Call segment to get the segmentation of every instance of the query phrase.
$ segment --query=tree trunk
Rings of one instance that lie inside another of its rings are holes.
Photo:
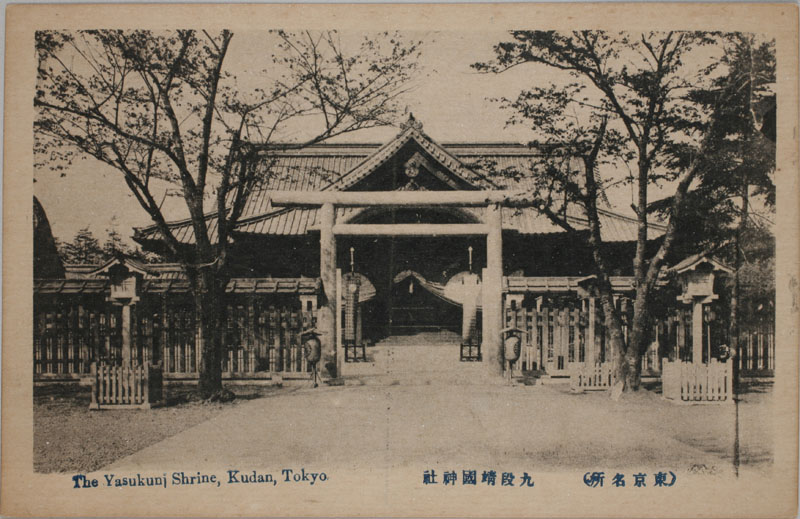
[[[627,370],[624,391],[635,391],[639,389],[641,378],[641,354],[647,347],[648,329],[649,325],[647,312],[635,308],[633,317],[630,326],[628,340],[628,345],[625,357],[625,362]]]
[[[624,360],[625,368],[624,387],[624,391],[635,391],[639,389],[641,378],[641,357],[649,345],[648,340],[650,336],[650,326],[649,289],[645,284],[637,284],[632,318],[629,324],[628,342]]]
[[[222,391],[222,367],[221,363],[224,344],[223,336],[225,324],[224,280],[212,269],[208,268],[196,274],[193,283],[194,287],[193,291],[195,306],[197,350],[201,356],[199,370],[198,392],[203,399],[207,399]]]
[[[602,239],[599,218],[596,205],[598,192],[598,188],[594,174],[596,156],[599,151],[606,128],[606,120],[604,120],[598,132],[593,151],[588,157],[584,157],[585,186],[587,194],[585,199],[589,229],[589,242],[596,269],[597,283],[596,287],[604,315],[604,321],[609,337],[613,365],[615,380],[624,384],[623,389],[628,386],[627,382],[630,371],[630,366],[625,357],[627,349],[622,331],[622,324],[619,313],[615,307],[613,297],[613,289],[610,281],[609,272],[602,248]],[[616,398],[617,393],[616,389],[611,392],[612,398]]]
[[[619,316],[613,302],[613,297],[611,291],[610,282],[606,290],[599,286],[600,298],[600,302],[603,309],[605,326],[608,333],[609,343],[607,346],[611,349],[613,361],[614,376],[617,381],[624,381],[627,375],[625,367],[626,363],[622,361],[626,352],[626,347]]]
[[[742,261],[741,245],[743,234],[745,230],[748,217],[749,207],[749,185],[745,184],[742,194],[742,205],[740,221],[736,231],[734,243],[735,249],[735,259],[733,284],[731,296],[730,311],[730,342],[733,355],[731,362],[733,362],[733,382],[735,391],[738,387],[739,379],[740,358],[739,335],[740,307],[739,309],[740,297],[740,272]]]

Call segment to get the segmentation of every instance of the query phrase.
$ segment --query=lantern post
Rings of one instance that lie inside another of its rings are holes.
[[[704,347],[703,340],[703,329],[706,322],[704,318],[704,305],[709,304],[720,297],[714,292],[715,276],[720,273],[731,273],[731,269],[717,261],[702,255],[698,255],[686,259],[671,269],[677,273],[682,292],[678,297],[678,300],[688,304],[692,304],[692,363],[701,365]],[[709,348],[707,360],[710,364],[711,357],[710,340],[709,336]]]

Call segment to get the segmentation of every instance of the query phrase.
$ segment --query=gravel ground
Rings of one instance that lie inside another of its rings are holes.
[[[116,469],[154,470],[166,466],[252,467],[313,466],[342,471],[360,467],[406,469],[445,465],[454,467],[475,465],[535,469],[539,471],[631,469],[672,470],[686,472],[718,473],[731,472],[734,406],[686,406],[667,403],[654,391],[641,391],[615,403],[604,393],[570,394],[566,385],[536,386],[411,384],[407,381],[396,385],[305,388],[280,398],[258,399],[225,411],[206,422],[110,465]],[[769,393],[759,393],[756,399],[748,395],[740,405],[742,465],[771,465],[771,435]]]
[[[191,401],[192,386],[169,386],[165,388],[166,405],[149,410],[110,410],[92,411],[88,409],[90,398],[90,387],[71,385],[53,385],[34,388],[34,471],[43,473],[56,472],[92,471],[212,418],[226,409],[238,406],[248,400],[291,390],[260,386],[233,386],[229,388],[237,395],[237,399],[227,404],[206,404]]]
[[[399,384],[309,388],[230,387],[239,396],[232,404],[203,404],[184,401],[188,388],[169,388],[170,405],[148,411],[88,411],[88,389],[38,388],[35,393],[34,464],[38,472],[90,471],[109,466],[147,468],[203,463],[223,466],[284,463],[323,464],[330,468],[371,465],[410,467],[439,462],[481,463],[508,466],[521,464],[541,470],[560,470],[593,467],[652,467],[711,473],[731,470],[734,435],[734,405],[676,405],[662,400],[658,391],[644,390],[613,403],[604,392],[571,395],[567,385],[534,386],[455,385],[429,380],[404,380]],[[770,382],[747,386],[739,405],[741,465],[765,471],[773,462]]]

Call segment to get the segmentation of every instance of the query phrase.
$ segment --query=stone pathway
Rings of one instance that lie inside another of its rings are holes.
[[[688,467],[694,464],[721,465],[720,458],[675,440],[666,433],[635,423],[617,410],[610,416],[606,400],[584,395],[572,395],[560,386],[453,385],[449,379],[420,377],[413,379],[398,379],[390,385],[374,385],[289,389],[275,396],[254,400],[229,409],[212,419],[113,464],[112,468],[126,467],[141,470],[158,470],[167,467],[212,466],[216,467],[284,465],[339,469],[441,466],[446,463],[456,467],[471,465],[506,467],[535,467],[540,470],[581,469],[596,467]]]
[[[343,367],[343,376],[348,384],[361,385],[422,385],[437,384],[462,385],[502,383],[502,379],[490,376],[488,368],[484,362],[460,362],[460,348],[457,335],[447,336],[438,335],[432,340],[426,333],[413,336],[391,337],[366,350],[368,362],[346,363]]]

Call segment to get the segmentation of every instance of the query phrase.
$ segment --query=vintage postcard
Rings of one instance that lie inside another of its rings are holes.
[[[3,186],[2,515],[20,516],[794,517],[798,509],[798,194],[798,7],[793,4],[586,4],[342,5],[15,5],[7,8]]]

